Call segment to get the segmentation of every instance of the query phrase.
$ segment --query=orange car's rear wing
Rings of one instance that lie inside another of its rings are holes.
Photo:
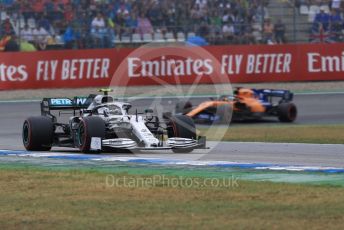
[[[253,89],[253,91],[260,97],[258,98],[264,101],[270,101],[269,99],[273,97],[277,97],[282,99],[281,100],[288,102],[293,100],[293,96],[294,94],[288,90],[284,90],[266,89]]]

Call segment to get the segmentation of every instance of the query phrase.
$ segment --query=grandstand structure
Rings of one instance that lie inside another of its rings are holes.
[[[20,49],[38,50],[51,49],[81,49],[137,46],[147,43],[165,44],[171,42],[197,42],[202,41],[201,44],[221,45],[234,44],[266,44],[289,43],[318,42],[342,42],[343,26],[343,7],[340,0],[179,0],[39,0],[1,0],[0,5],[0,20],[1,28],[0,32],[2,49],[10,38],[19,44]]]

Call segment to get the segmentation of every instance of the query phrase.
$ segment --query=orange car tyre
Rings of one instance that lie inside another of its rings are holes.
[[[292,103],[281,103],[278,108],[278,117],[281,122],[292,122],[296,119],[297,115],[297,107]]]

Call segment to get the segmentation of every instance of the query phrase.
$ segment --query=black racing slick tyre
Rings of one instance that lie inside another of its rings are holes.
[[[196,130],[194,121],[189,117],[185,115],[176,115],[170,118],[168,133],[168,137],[176,137],[187,138],[196,140]],[[181,148],[179,149],[172,149],[173,152],[178,153],[188,153],[193,151],[193,148]]]
[[[54,130],[54,126],[53,121],[48,117],[42,116],[39,116],[35,117],[30,117],[25,120],[23,124],[22,134],[22,138],[25,149],[29,151],[48,151],[51,149],[53,141]]]
[[[189,113],[192,109],[192,103],[189,101],[181,101],[177,103],[175,107],[175,113],[178,114],[185,114]]]
[[[297,107],[292,103],[281,103],[278,107],[278,117],[279,121],[284,122],[292,122],[296,119],[297,115]]]
[[[220,118],[218,123],[225,124],[229,125],[231,121],[232,115],[232,107],[228,104],[225,104],[218,106],[217,110],[217,114]]]
[[[91,148],[91,143],[92,137],[98,137],[103,139],[105,136],[105,122],[99,117],[95,117],[89,116],[91,117],[84,117],[80,122],[80,124],[77,133],[77,141],[79,149],[83,152],[86,153],[90,152]]]

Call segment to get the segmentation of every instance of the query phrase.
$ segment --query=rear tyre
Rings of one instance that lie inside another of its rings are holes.
[[[278,107],[278,117],[279,121],[284,122],[292,122],[296,119],[297,115],[297,109],[295,105],[296,104],[290,103],[281,103]]]
[[[190,101],[181,101],[177,103],[175,107],[175,113],[178,114],[186,114],[190,112],[192,108],[192,105]]]
[[[91,117],[84,117],[80,122],[80,124],[77,133],[77,141],[80,151],[86,153],[90,152],[91,148],[91,141],[92,137],[98,137],[103,139],[105,136],[105,122],[99,117],[95,117],[89,116]]]
[[[170,122],[169,124],[170,128],[168,131],[168,137],[176,137],[187,138],[196,140],[196,130],[194,122],[191,118],[185,115],[177,115],[170,118]],[[172,149],[173,152],[178,153],[188,153],[193,151],[193,148],[183,148],[181,149]]]
[[[52,121],[49,117],[42,116],[38,116],[36,117],[30,117],[25,120],[23,124],[22,134],[22,138],[25,149],[29,151],[48,151],[52,148],[54,129],[54,125]]]
[[[229,125],[231,121],[232,113],[232,107],[228,104],[222,104],[224,105],[220,105],[217,109],[217,114],[220,118],[219,122],[222,124],[226,124]]]

